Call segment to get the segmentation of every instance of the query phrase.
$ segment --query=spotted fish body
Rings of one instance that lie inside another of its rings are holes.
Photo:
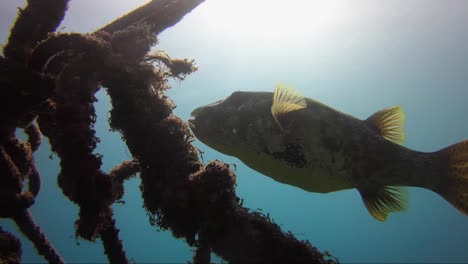
[[[458,164],[463,168],[456,178],[451,171],[450,157],[460,156],[460,153],[468,153],[468,145],[466,141],[458,144],[457,151],[453,147],[434,153],[427,153],[410,150],[396,143],[402,141],[402,113],[399,107],[388,108],[380,111],[365,120],[358,119],[334,109],[314,100],[302,97],[290,88],[278,87],[275,93],[263,92],[236,92],[224,100],[193,110],[194,119],[190,121],[190,125],[197,138],[209,146],[225,154],[237,157],[249,167],[279,182],[295,186],[310,192],[325,193],[355,188],[359,191],[367,208],[373,217],[383,221],[390,212],[405,209],[407,201],[405,191],[399,187],[406,186],[415,186],[429,189],[440,194],[463,212],[467,213],[466,187],[460,188],[458,196],[452,194],[449,185],[466,174],[465,164],[468,158],[462,158]]]

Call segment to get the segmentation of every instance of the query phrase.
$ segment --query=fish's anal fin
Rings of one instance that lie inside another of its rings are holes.
[[[405,138],[404,129],[405,115],[401,106],[394,106],[387,108],[383,109],[375,113],[366,120],[366,123],[374,130],[382,136],[387,139],[398,144],[402,144]]]
[[[294,111],[305,108],[307,107],[305,99],[298,90],[291,86],[283,84],[277,84],[273,97],[273,102],[271,107],[271,111],[275,121],[279,126],[281,130],[285,131],[284,127],[280,124],[279,118],[288,113]]]
[[[385,221],[389,213],[398,211],[402,211],[406,209],[408,205],[408,194],[406,189],[402,187],[390,186],[383,186],[375,188],[364,188],[366,189],[357,188],[361,195],[363,201],[370,214],[377,220],[381,221]]]

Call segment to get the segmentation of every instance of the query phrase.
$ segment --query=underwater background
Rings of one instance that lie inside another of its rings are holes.
[[[460,0],[322,1],[206,0],[179,23],[159,35],[159,44],[154,48],[165,50],[171,57],[195,59],[199,70],[182,81],[173,81],[171,90],[167,93],[177,106],[173,113],[188,121],[192,109],[226,97],[235,91],[273,91],[276,83],[283,82],[293,85],[305,95],[363,120],[381,108],[400,104],[406,112],[406,147],[416,150],[431,152],[468,138],[468,1]],[[205,161],[217,159],[237,165],[237,195],[242,198],[246,207],[266,213],[285,231],[291,231],[298,239],[308,240],[321,251],[326,250],[344,263],[442,263],[468,263],[468,218],[435,193],[421,188],[409,188],[410,204],[407,211],[390,215],[386,222],[378,222],[368,214],[357,191],[349,190],[326,194],[310,193],[297,188],[279,183],[248,168],[235,158],[223,155],[196,140],[195,145],[201,150]],[[79,209],[65,197],[57,186],[58,160],[45,140],[34,157],[42,178],[41,190],[30,210],[36,221],[67,262],[107,262],[100,240],[96,243],[75,239],[73,226]],[[142,203],[137,177],[125,182],[125,204],[113,204],[116,222],[128,258],[140,263],[185,263],[193,258],[193,250],[182,240],[174,239],[168,231],[161,231],[150,225]],[[61,32],[92,32],[148,1],[104,0],[72,0]],[[116,164],[131,157],[118,132],[110,132],[108,123],[110,103],[105,91],[98,92],[96,132],[101,141],[95,151],[103,155],[103,170],[108,171]],[[25,0],[3,0],[0,6],[0,43],[4,44],[19,7],[24,6]],[[0,219],[0,226],[21,238],[24,262],[45,262],[10,220]]]

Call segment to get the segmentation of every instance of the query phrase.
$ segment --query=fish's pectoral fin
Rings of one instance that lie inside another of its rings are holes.
[[[375,113],[366,120],[366,123],[375,131],[385,138],[398,144],[402,144],[405,138],[404,129],[405,115],[403,110],[401,106],[393,106],[379,111]]]
[[[402,211],[406,209],[408,205],[408,194],[405,188],[401,187],[391,186],[383,186],[375,188],[357,188],[360,193],[363,201],[370,214],[377,220],[381,221],[385,221],[389,213],[398,211]]]
[[[285,130],[281,124],[279,118],[288,113],[294,111],[305,108],[307,107],[305,99],[298,90],[291,86],[283,84],[278,84],[275,89],[273,97],[273,102],[271,107],[271,111],[275,121],[279,126],[281,130]]]

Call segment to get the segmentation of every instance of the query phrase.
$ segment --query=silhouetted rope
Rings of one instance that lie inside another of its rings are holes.
[[[172,113],[174,106],[163,93],[168,88],[167,77],[182,79],[197,69],[192,60],[171,59],[165,52],[148,53],[156,41],[156,34],[178,22],[187,13],[203,1],[199,0],[167,0],[153,1],[90,35],[72,34],[46,34],[53,32],[63,17],[67,1],[51,0],[46,1],[30,0],[16,23],[4,52],[6,58],[0,58],[0,87],[8,103],[2,106],[8,113],[0,111],[0,216],[13,218],[20,229],[35,245],[37,250],[50,262],[64,262],[27,212],[40,188],[40,176],[35,167],[32,153],[40,145],[40,131],[49,138],[52,149],[60,158],[61,171],[57,180],[65,196],[79,206],[79,217],[75,223],[77,236],[93,241],[101,237],[109,261],[113,263],[128,263],[127,258],[118,234],[111,205],[123,197],[123,181],[140,172],[142,197],[152,224],[157,224],[164,229],[170,229],[175,237],[182,237],[192,246],[199,246],[193,260],[198,263],[208,263],[211,250],[231,263],[274,262],[296,262],[321,263],[334,262],[327,253],[321,253],[307,242],[299,241],[290,234],[284,232],[266,216],[242,207],[235,193],[236,177],[227,164],[217,161],[211,162],[205,166],[199,161],[197,150],[192,146],[193,136],[186,124]],[[107,89],[112,101],[110,124],[112,128],[120,131],[135,160],[124,162],[107,174],[101,170],[101,155],[93,153],[98,141],[93,126],[96,119],[93,103],[101,84]],[[24,128],[29,137],[28,143],[22,142],[13,135],[17,126]],[[49,20],[37,16],[45,7],[55,4],[48,12],[53,13]],[[25,31],[42,19],[46,20],[28,37]],[[29,191],[22,191],[24,179],[29,179]],[[39,130],[33,123],[36,117]]]
[[[5,58],[25,62],[26,58],[37,44],[40,41],[46,39],[49,33],[54,32],[61,22],[65,14],[69,0],[28,0],[25,9],[19,9],[18,17],[10,33],[7,44],[3,51]]]
[[[10,264],[14,264],[18,263],[19,264],[21,260],[21,253],[22,253],[20,240],[8,232],[4,231],[0,226],[0,263]]]
[[[107,228],[101,232],[101,238],[103,242],[105,253],[108,257],[110,263],[121,264],[128,263],[122,243],[118,236],[119,230],[115,226],[115,220],[112,220]]]
[[[200,232],[198,236],[198,242],[197,249],[193,258],[193,263],[196,264],[209,264],[211,259],[211,249],[208,242],[205,238],[203,232]]]
[[[150,32],[156,35],[180,21],[183,16],[184,16],[200,4],[204,2],[204,0],[192,0],[188,1],[172,0],[162,0],[158,1],[154,0],[148,3],[98,30],[97,32],[104,32],[111,33],[126,29],[131,26],[135,26],[138,27],[142,25],[148,25],[150,28]]]
[[[36,224],[29,213],[28,209],[34,202],[34,198],[39,190],[39,182],[36,178],[38,174],[32,159],[32,151],[29,143],[25,143],[16,138],[12,135],[6,137],[0,138],[0,217],[7,217],[12,218],[25,236],[33,242],[39,254],[44,256],[50,263],[64,263],[59,255]],[[29,191],[22,191],[24,180],[29,176]]]
[[[35,222],[30,214],[26,209],[15,214],[12,218],[21,231],[29,240],[33,242],[37,249],[39,254],[43,256],[50,263],[64,263],[64,261],[53,246],[50,243],[45,235],[40,229],[40,228]]]

